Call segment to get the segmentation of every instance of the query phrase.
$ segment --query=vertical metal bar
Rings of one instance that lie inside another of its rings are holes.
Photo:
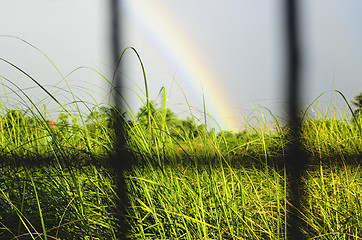
[[[291,141],[288,149],[288,153],[286,161],[287,173],[288,176],[289,196],[288,222],[287,234],[289,239],[301,240],[306,239],[301,230],[303,223],[300,213],[304,194],[302,178],[307,162],[302,147],[300,139],[301,135],[301,123],[299,113],[300,108],[299,103],[300,93],[299,89],[300,85],[300,56],[298,40],[299,40],[298,31],[298,17],[297,0],[285,0],[285,19],[287,54],[287,61],[286,77],[288,89],[288,103],[289,125]]]
[[[110,0],[111,2],[110,6],[111,26],[111,44],[112,62],[114,67],[116,67],[120,56],[120,43],[121,39],[120,32],[120,16],[119,18],[121,8],[120,4],[120,0]],[[118,75],[114,76],[116,77],[120,80]],[[121,82],[120,81],[116,81],[119,82]]]
[[[117,235],[117,239],[128,239],[127,236],[129,229],[126,217],[127,211],[129,204],[126,184],[123,172],[130,168],[130,163],[131,163],[129,155],[125,152],[124,124],[124,120],[122,115],[123,111],[120,101],[121,97],[115,93],[114,98],[115,108],[113,112],[113,126],[116,138],[114,144],[115,152],[111,159],[111,167],[114,174],[118,199],[116,212],[116,216],[118,228]],[[111,34],[111,45],[112,59],[114,68],[119,68],[114,73],[115,88],[120,92],[121,80],[120,74],[117,74],[122,67],[118,64],[121,53],[120,48],[121,39],[120,28],[120,15],[121,7],[120,0],[110,0]]]

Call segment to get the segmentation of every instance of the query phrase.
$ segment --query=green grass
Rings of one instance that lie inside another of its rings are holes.
[[[167,107],[156,108],[150,99],[147,88],[147,79],[144,74],[146,95],[141,98],[145,105],[138,114],[134,109],[121,114],[111,105],[92,104],[76,98],[69,88],[71,96],[69,102],[64,102],[44,86],[38,86],[58,104],[58,128],[51,130],[45,121],[55,114],[43,107],[36,105],[20,87],[12,85],[5,77],[1,77],[7,100],[16,95],[21,103],[13,104],[6,100],[0,102],[0,172],[0,239],[117,239],[116,207],[118,199],[113,171],[108,168],[110,156],[114,153],[114,142],[116,138],[114,131],[115,116],[123,116],[126,142],[125,150],[132,156],[133,166],[124,173],[129,203],[126,218],[130,227],[127,234],[130,239],[287,239],[288,212],[290,208],[287,172],[283,166],[286,150],[290,140],[288,130],[283,121],[267,110],[274,122],[266,122],[264,117],[254,116],[258,120],[256,125],[247,125],[244,131],[237,133],[222,131],[217,134],[205,126],[207,117],[198,122],[189,105],[190,119],[178,120]],[[362,239],[362,211],[361,207],[362,179],[360,165],[361,137],[359,116],[339,116],[331,104],[326,114],[310,111],[318,99],[303,114],[302,143],[311,162],[303,178],[306,187],[302,206],[300,210],[304,224],[302,231],[309,239]],[[87,106],[88,112],[81,112],[79,105]],[[10,64],[20,71],[16,64]],[[339,97],[346,98],[339,92]],[[128,49],[137,53],[134,48]],[[105,80],[111,86],[111,81]]]
[[[362,227],[362,207],[361,203],[362,183],[361,166],[339,166],[333,164],[329,166],[320,165],[307,172],[306,177],[308,192],[304,209],[305,220],[308,226],[305,230],[310,238],[317,239],[360,239],[362,235],[361,231]]]
[[[241,168],[237,169],[226,169],[222,166],[209,166],[195,167],[169,166],[159,169],[150,166],[146,168],[136,168],[127,176],[130,191],[131,213],[132,239],[155,239],[159,238],[166,239],[273,239],[282,238],[285,234],[285,226],[286,194],[284,186],[284,178],[274,171],[261,171],[254,169]]]

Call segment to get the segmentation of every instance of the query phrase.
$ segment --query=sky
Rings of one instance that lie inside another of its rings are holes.
[[[196,117],[202,119],[204,110],[216,121],[209,121],[216,128],[239,131],[256,116],[268,115],[267,107],[275,116],[285,117],[286,97],[285,90],[285,45],[283,27],[283,0],[200,0],[196,1],[190,0],[124,0],[121,5],[122,49],[132,46],[136,49],[142,60],[146,73],[150,99],[162,106],[161,89],[165,89],[166,105],[182,118],[189,116],[190,112]],[[37,106],[47,106],[48,110],[59,113],[60,109],[32,80],[6,61],[10,62],[24,71],[66,105],[81,99],[89,107],[107,103],[109,99],[109,86],[104,78],[112,79],[112,65],[109,42],[109,11],[108,0],[0,0],[0,73],[6,94],[0,90],[1,100],[26,108],[28,101],[17,88],[22,89]],[[349,101],[361,92],[362,62],[362,39],[361,16],[362,2],[358,0],[304,0],[300,6],[301,26],[300,46],[302,53],[302,102],[305,107],[322,93],[327,92],[318,101],[318,105],[314,106],[317,112],[324,114],[332,99],[341,115],[347,111],[342,97],[330,90],[340,90]],[[122,58],[123,94],[135,115],[146,98],[142,69],[135,53],[128,50]],[[78,103],[80,108],[87,111],[83,103]]]

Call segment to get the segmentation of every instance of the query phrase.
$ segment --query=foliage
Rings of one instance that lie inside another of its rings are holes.
[[[138,124],[142,126],[146,129],[159,129],[168,132],[169,136],[175,139],[181,140],[188,139],[194,139],[199,136],[207,133],[206,126],[203,124],[197,125],[194,118],[188,117],[184,120],[178,119],[176,114],[168,108],[162,107],[158,107],[154,102],[150,102],[150,108],[146,105],[142,106],[138,112],[136,118]]]
[[[355,100],[351,102],[353,103],[352,104],[356,107],[358,108],[354,111],[355,114],[360,116],[362,112],[362,93],[361,93],[353,99]]]

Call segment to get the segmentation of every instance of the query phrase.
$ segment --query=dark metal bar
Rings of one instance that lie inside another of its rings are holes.
[[[127,188],[123,172],[130,168],[131,160],[130,162],[130,157],[125,150],[124,125],[124,119],[122,115],[123,111],[120,101],[120,96],[115,93],[114,98],[115,107],[113,112],[113,127],[116,137],[114,146],[115,148],[115,152],[111,159],[111,168],[114,173],[115,181],[117,185],[116,191],[118,198],[116,213],[117,224],[118,226],[117,239],[128,239],[127,235],[129,231],[129,226],[126,217],[129,204],[127,193]],[[111,46],[113,66],[116,70],[114,72],[114,81],[116,89],[120,92],[120,88],[122,79],[118,73],[122,66],[119,64],[119,60],[121,53],[120,46],[121,42],[120,25],[121,21],[120,17],[121,5],[120,0],[111,0],[110,5],[111,29]]]
[[[302,240],[307,238],[302,232],[303,222],[300,212],[304,194],[302,178],[307,162],[300,139],[301,135],[301,123],[299,114],[300,108],[299,103],[300,95],[300,58],[298,28],[298,21],[299,17],[298,15],[297,0],[285,0],[285,18],[287,54],[286,63],[287,61],[286,77],[288,89],[288,107],[290,136],[291,142],[288,149],[288,153],[286,163],[288,178],[289,193],[288,200],[290,204],[288,211],[288,227],[287,229],[288,239]]]

